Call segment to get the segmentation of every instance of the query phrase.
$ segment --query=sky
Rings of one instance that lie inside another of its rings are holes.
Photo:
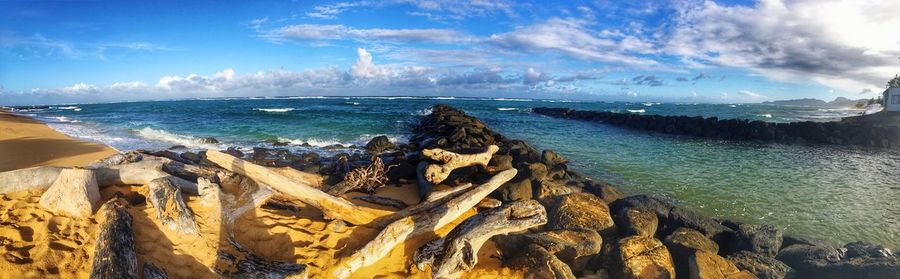
[[[359,96],[380,95],[543,98],[579,100],[742,103],[801,98],[833,99],[842,96],[854,99],[875,97],[900,68],[900,1],[820,0],[701,1],[685,0],[651,1],[559,1],[516,2],[494,1],[390,0],[333,2],[287,1],[0,1],[0,105],[83,103],[244,96]]]

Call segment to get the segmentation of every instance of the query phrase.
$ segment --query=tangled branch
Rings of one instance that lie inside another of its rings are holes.
[[[361,190],[369,193],[373,193],[377,189],[385,185],[388,181],[386,173],[392,166],[385,167],[384,163],[380,157],[374,156],[371,164],[365,167],[357,168],[352,170],[345,175],[344,181],[347,185],[347,191],[354,190]]]

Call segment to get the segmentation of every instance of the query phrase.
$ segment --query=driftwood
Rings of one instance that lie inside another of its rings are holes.
[[[313,187],[308,183],[300,180],[295,181],[267,168],[253,164],[224,153],[213,150],[207,150],[207,159],[230,171],[240,174],[267,185],[280,192],[298,199],[303,202],[319,209],[328,217],[343,220],[355,225],[366,225],[380,218],[391,214],[391,211],[379,210],[357,206],[344,199],[330,195]]]
[[[81,169],[66,169],[61,171],[56,180],[48,190],[42,195],[39,203],[41,207],[50,211],[74,217],[78,217],[82,218],[91,216],[96,208],[101,198],[95,175],[93,170]]]
[[[8,193],[29,190],[45,190],[49,188],[57,178],[61,171],[66,168],[58,167],[42,166],[44,167],[35,167],[9,171],[5,172],[0,172],[0,193]]]
[[[502,205],[502,201],[493,198],[487,197],[483,199],[476,205],[476,207],[483,208],[496,208]]]
[[[485,183],[432,208],[410,216],[403,217],[386,226],[375,238],[353,254],[343,259],[331,275],[337,278],[346,278],[360,268],[371,265],[384,257],[397,245],[409,239],[431,233],[455,220],[464,213],[469,210],[482,199],[515,176],[517,169],[510,169],[497,174]]]
[[[132,217],[126,209],[127,201],[117,197],[103,204],[100,210],[103,220],[99,226],[97,239],[95,245],[92,265],[90,275],[92,279],[138,278],[138,267],[134,244],[134,239],[132,225]]]
[[[535,200],[524,200],[506,204],[494,209],[487,210],[469,218],[457,226],[443,238],[434,240],[418,249],[414,258],[418,268],[424,271],[427,265],[432,265],[432,278],[459,278],[462,273],[470,271],[478,263],[477,252],[486,241],[493,236],[519,231],[545,224],[547,220],[547,215],[543,206]]]
[[[484,152],[473,154],[460,154],[440,149],[426,149],[422,150],[422,155],[432,160],[440,162],[440,164],[429,164],[425,170],[424,175],[426,180],[433,184],[438,184],[445,180],[453,170],[464,167],[479,165],[480,166],[487,166],[491,158],[500,148],[495,145],[490,145]]]
[[[170,181],[170,177],[163,177],[152,180],[148,185],[150,193],[149,199],[157,214],[157,217],[162,225],[170,230],[184,234],[195,235],[199,234],[199,229],[194,219],[193,213],[187,206],[179,188],[178,188]]]
[[[409,205],[400,200],[392,198],[373,195],[362,196],[354,197],[353,199],[359,200],[375,204],[391,207],[398,209],[405,209]]]
[[[315,188],[321,189],[325,179],[323,176],[317,174],[305,172],[288,167],[283,167],[279,168],[268,168],[271,170],[281,175],[296,181],[302,181],[307,184]]]
[[[116,185],[144,185],[157,178],[172,176],[161,169],[165,162],[161,160],[144,160],[138,162],[107,166],[94,169],[97,183],[100,187]],[[66,168],[43,166],[0,173],[0,193],[6,193],[27,190],[47,190],[57,178],[60,172]],[[173,177],[172,182],[182,190],[185,194],[198,195],[196,183]]]

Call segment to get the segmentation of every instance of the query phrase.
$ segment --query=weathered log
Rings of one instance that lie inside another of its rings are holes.
[[[96,169],[98,183],[103,186],[114,185],[144,185],[157,178],[172,176],[161,169],[167,160],[155,160],[145,159],[138,162],[110,166],[106,168],[100,168]],[[195,183],[176,177],[172,177],[171,182],[182,190],[183,194],[198,195],[197,186]]]
[[[362,196],[354,197],[353,199],[359,200],[375,204],[391,207],[398,209],[405,209],[409,205],[400,200],[392,198],[373,195]]]
[[[265,278],[269,279],[282,278],[307,278],[307,274],[306,265],[287,262],[278,262],[268,261],[251,253],[244,249],[229,235],[228,240],[241,255],[237,256],[221,250],[217,253],[218,259],[224,263],[234,267],[235,271],[226,270],[217,268],[215,269],[216,273],[227,278]]]
[[[265,167],[256,165],[215,150],[208,150],[207,159],[230,171],[246,176],[254,180],[265,184],[282,193],[298,199],[303,202],[319,209],[328,217],[343,220],[355,225],[366,225],[380,218],[391,214],[393,212],[357,206],[344,199],[330,195],[313,187],[306,181],[295,181]]]
[[[158,219],[162,225],[172,231],[184,234],[195,235],[199,234],[199,229],[194,219],[193,213],[187,206],[179,188],[170,181],[171,177],[163,177],[152,180],[148,185],[150,193],[149,199],[157,214]]]
[[[418,268],[424,271],[427,265],[432,265],[432,278],[459,278],[463,273],[471,270],[478,262],[477,253],[483,244],[492,236],[514,232],[545,224],[547,220],[547,215],[543,206],[535,200],[524,200],[506,204],[494,209],[487,210],[469,218],[457,226],[443,238],[437,239],[430,242],[417,250],[414,258]]]
[[[288,178],[298,181],[302,181],[307,184],[314,188],[321,189],[324,184],[324,177],[318,174],[311,173],[305,172],[288,167],[282,167],[280,168],[270,168],[271,170]]]
[[[60,167],[42,166],[9,171],[5,172],[0,172],[0,193],[8,193],[29,190],[45,190],[49,188],[65,168]]]
[[[375,222],[375,227],[384,227],[402,218],[420,213],[431,209],[443,204],[452,199],[459,196],[475,187],[472,183],[468,183],[446,190],[432,192],[425,200],[415,205],[405,208]]]
[[[172,175],[191,181],[197,181],[199,178],[214,179],[217,172],[221,171],[221,169],[209,166],[186,164],[174,161],[163,163],[162,170]]]
[[[168,276],[165,271],[156,266],[151,263],[146,263],[144,264],[143,273],[143,278],[146,279],[168,279]]]
[[[101,198],[95,175],[93,170],[81,169],[66,169],[61,171],[57,179],[47,191],[42,195],[39,203],[41,207],[52,212],[61,213],[69,216],[83,218],[91,216],[96,208]]]
[[[102,220],[98,228],[98,234],[94,250],[93,261],[89,278],[96,279],[138,278],[138,268],[137,259],[134,247],[134,239],[132,225],[132,217],[126,209],[128,203],[123,199],[117,197],[105,203],[100,210]]]
[[[414,215],[404,217],[386,226],[375,238],[353,254],[343,259],[331,275],[337,278],[346,278],[360,268],[371,265],[384,257],[397,245],[409,239],[431,233],[455,220],[489,194],[511,179],[516,175],[516,169],[509,169],[494,176],[487,182],[444,203],[432,208]]]
[[[341,181],[336,184],[329,186],[326,192],[328,194],[336,197],[340,197],[347,192],[353,189],[353,185],[350,184],[345,181]]]
[[[463,167],[473,166],[477,165],[482,166],[487,166],[491,158],[500,148],[495,145],[490,145],[484,152],[473,154],[460,154],[440,149],[426,149],[422,150],[422,155],[430,159],[441,162],[441,164],[429,164],[424,173],[425,179],[434,184],[439,184],[447,178],[453,170]]]

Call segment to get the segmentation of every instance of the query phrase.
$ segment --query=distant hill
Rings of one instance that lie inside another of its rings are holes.
[[[762,103],[765,104],[781,105],[802,106],[832,107],[854,107],[861,102],[865,103],[868,99],[853,100],[843,97],[839,97],[834,100],[830,102],[825,102],[827,101],[812,98],[808,98],[787,100],[768,101]]]

